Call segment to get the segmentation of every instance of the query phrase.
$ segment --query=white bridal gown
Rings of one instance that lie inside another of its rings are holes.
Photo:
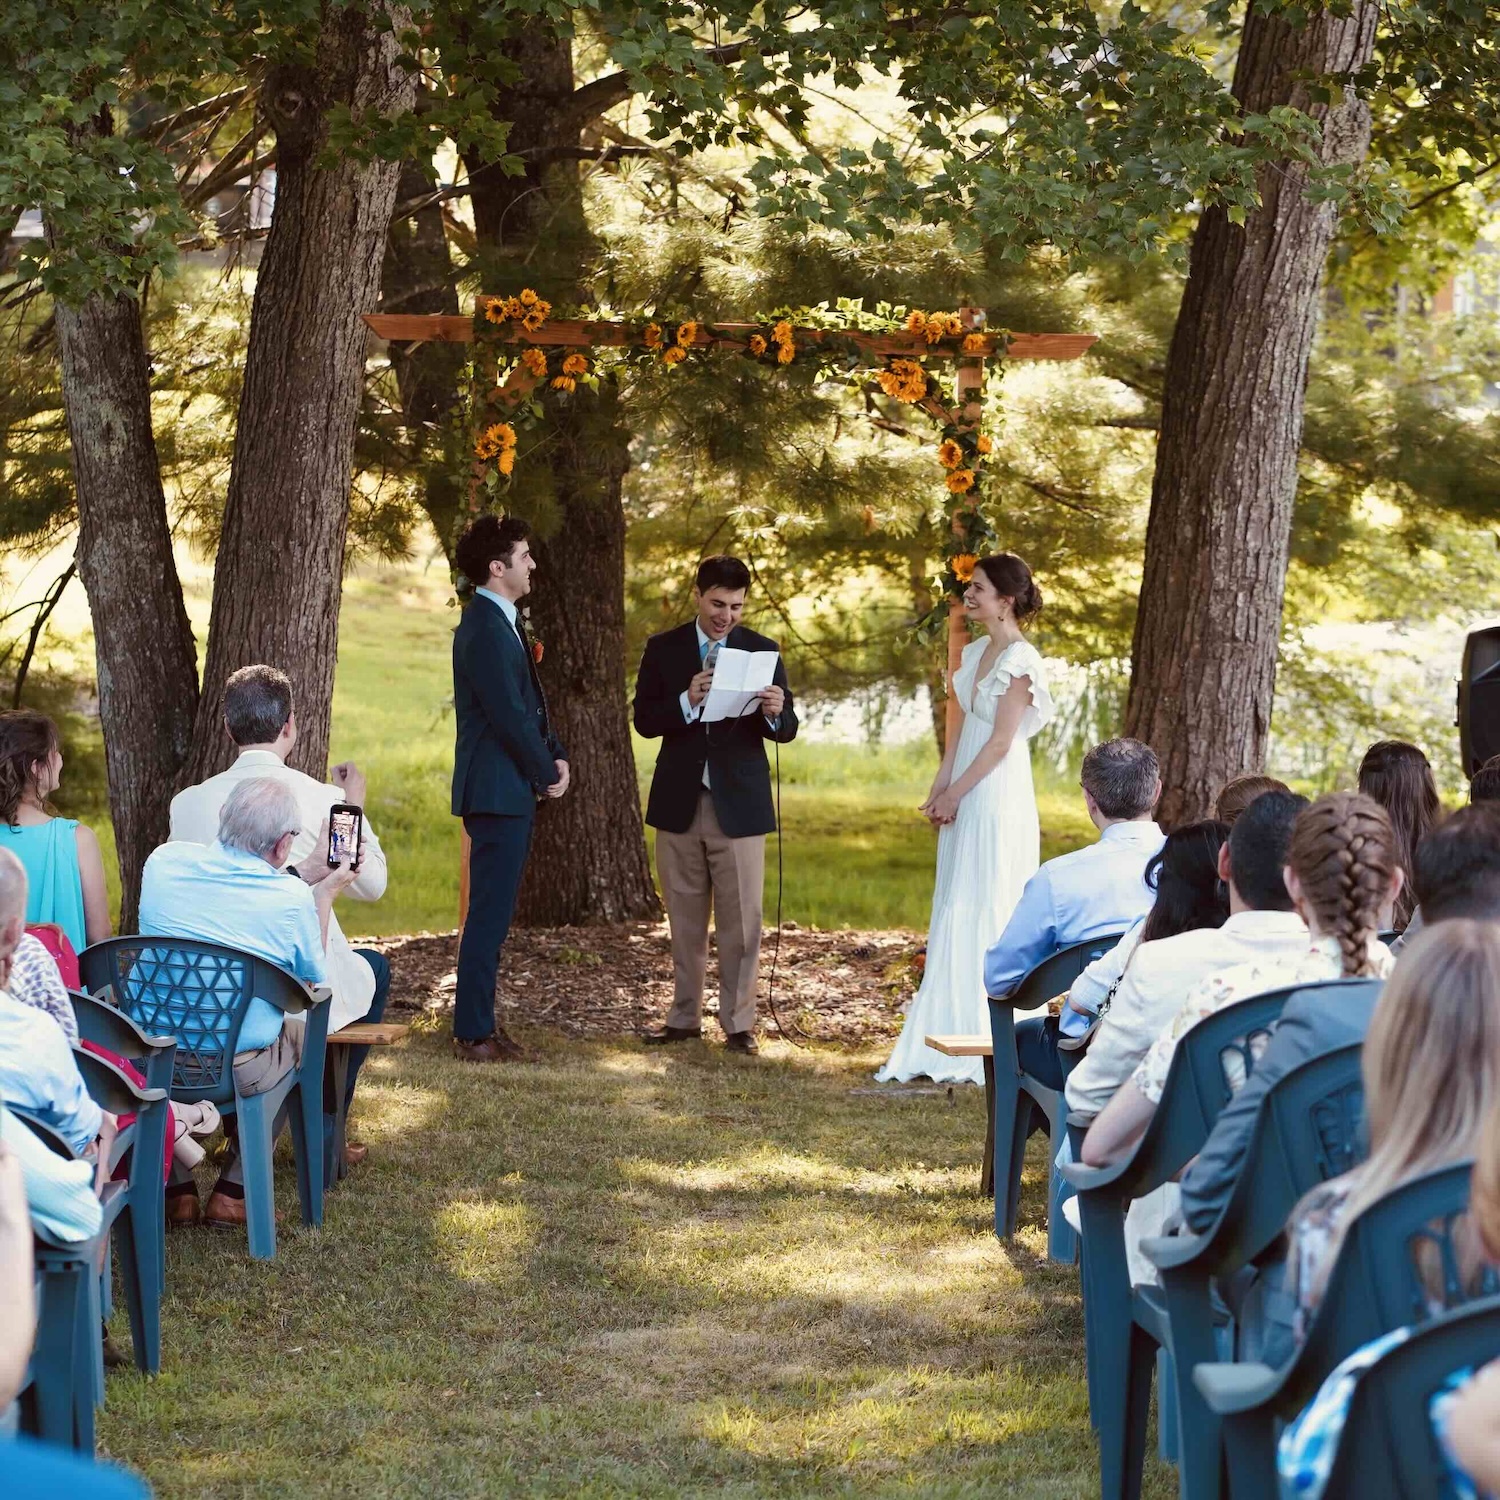
[[[1026,883],[1039,864],[1039,827],[1028,742],[1052,716],[1053,706],[1045,684],[1041,656],[1029,642],[1017,641],[1004,648],[983,681],[974,680],[989,640],[981,638],[966,646],[951,686],[964,715],[953,771],[956,782],[991,735],[998,701],[1018,675],[1030,679],[1030,700],[1005,759],[961,799],[955,821],[939,830],[936,882],[922,983],[910,1004],[900,1039],[876,1080],[899,1082],[925,1076],[940,1082],[983,1082],[983,1059],[944,1056],[924,1044],[925,1035],[990,1033],[984,974],[984,954],[1001,935]]]

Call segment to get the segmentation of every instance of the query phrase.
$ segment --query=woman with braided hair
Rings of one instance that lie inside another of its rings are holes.
[[[1392,821],[1384,808],[1363,793],[1337,792],[1322,797],[1299,815],[1291,838],[1285,880],[1294,905],[1316,939],[1337,941],[1341,966],[1339,978],[1382,977],[1391,970],[1391,957],[1379,938],[1404,890],[1405,878]]]
[[[1330,793],[1300,812],[1292,831],[1284,877],[1293,906],[1308,927],[1309,947],[1291,955],[1273,954],[1210,975],[1190,991],[1176,1018],[1091,1126],[1085,1145],[1092,1165],[1120,1158],[1135,1146],[1155,1113],[1179,1039],[1199,1020],[1232,1003],[1273,989],[1343,978],[1385,977],[1395,961],[1378,938],[1405,883],[1390,817],[1376,802],[1360,793]],[[1237,1090],[1245,1078],[1233,1058],[1228,1065],[1230,1087]]]

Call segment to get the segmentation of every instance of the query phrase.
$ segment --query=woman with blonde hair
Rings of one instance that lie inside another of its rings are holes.
[[[1500,1359],[1485,1366],[1464,1386],[1454,1400],[1446,1432],[1447,1444],[1467,1475],[1488,1494],[1500,1493]],[[1492,1264],[1500,1264],[1500,1101],[1495,1102],[1485,1124],[1472,1176],[1470,1220],[1486,1259]]]
[[[1500,928],[1485,922],[1452,919],[1423,932],[1405,949],[1379,1001],[1364,1047],[1363,1068],[1370,1151],[1364,1164],[1316,1188],[1292,1215],[1289,1268],[1297,1309],[1299,1340],[1319,1302],[1348,1223],[1376,1199],[1416,1177],[1474,1156],[1500,1092]]]

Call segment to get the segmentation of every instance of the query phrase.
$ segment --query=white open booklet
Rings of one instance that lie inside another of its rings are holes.
[[[776,651],[748,651],[722,647],[717,654],[712,682],[703,707],[702,719],[705,723],[739,717],[745,714],[761,690],[772,685],[779,655]]]

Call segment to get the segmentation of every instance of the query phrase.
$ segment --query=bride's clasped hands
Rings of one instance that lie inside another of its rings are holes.
[[[935,786],[918,810],[935,829],[954,822],[957,816],[960,798],[947,787],[939,789]]]

